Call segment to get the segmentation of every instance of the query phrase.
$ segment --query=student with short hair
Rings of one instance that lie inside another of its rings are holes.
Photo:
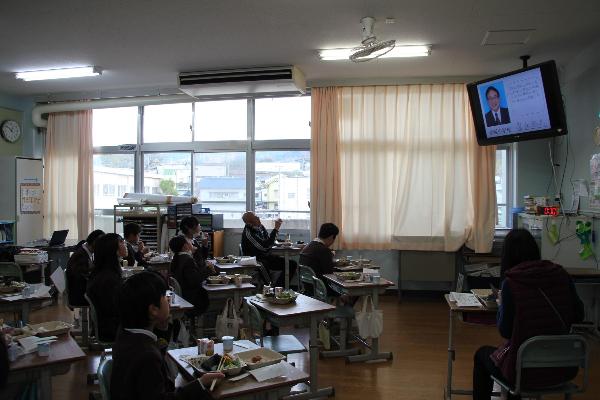
[[[334,223],[323,223],[319,230],[318,236],[305,246],[300,253],[299,261],[301,265],[309,266],[314,270],[318,277],[322,279],[323,275],[333,273],[334,269],[334,255],[331,248],[339,233],[339,229]]]
[[[194,305],[194,310],[192,314],[197,316],[202,314],[207,310],[209,303],[208,292],[202,286],[202,284],[210,274],[216,274],[213,269],[212,271],[207,268],[203,268],[197,264],[197,262],[193,255],[193,246],[185,236],[180,235],[172,238],[169,242],[169,247],[174,254],[171,263],[171,273],[180,285],[182,292],[181,294],[183,298]]]
[[[205,387],[211,384],[214,379],[221,379],[225,376],[221,373],[208,373],[182,387],[176,389],[173,382],[170,378],[164,357],[157,345],[157,338],[152,330],[165,328],[169,317],[169,302],[166,296],[167,287],[163,279],[153,272],[142,272],[127,279],[118,293],[118,302],[121,313],[121,327],[117,339],[113,346],[113,360],[110,389],[112,400],[137,400],[192,399],[199,400],[211,398]]]
[[[99,237],[105,234],[102,230],[95,230],[90,233],[86,239],[72,254],[67,263],[65,274],[66,274],[68,284],[67,288],[68,292],[69,304],[76,306],[87,306],[88,304],[84,297],[86,290],[87,284],[93,265],[93,261],[94,243]]]
[[[122,284],[122,272],[120,258],[127,256],[127,248],[123,239],[120,235],[113,233],[108,233],[98,238],[95,243],[94,248],[94,264],[87,287],[86,293],[91,300],[95,308],[98,322],[99,339],[106,342],[110,342],[114,341],[117,331],[119,323],[119,311],[116,302],[116,296],[118,291]]]
[[[129,267],[133,267],[136,262],[140,266],[147,266],[148,264],[144,256],[149,252],[149,248],[145,247],[144,243],[140,240],[140,236],[142,229],[137,223],[129,223],[124,226],[124,238],[126,242],[128,253],[127,257],[123,259],[127,261]]]

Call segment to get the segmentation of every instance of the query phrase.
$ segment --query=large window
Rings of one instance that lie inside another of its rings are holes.
[[[287,228],[309,229],[309,215],[310,160],[310,151],[261,151],[256,153],[255,164],[255,210],[261,218],[268,219],[281,218],[285,220]]]
[[[144,143],[173,142],[190,142],[192,139],[192,103],[181,103],[177,104],[154,105],[144,107],[144,116],[143,133]]]
[[[194,193],[198,198],[203,207],[209,207],[213,213],[224,214],[224,222],[226,227],[242,226],[241,219],[242,214],[246,209],[246,154],[242,152],[231,152],[229,153],[195,153],[194,158]]]
[[[309,229],[310,167],[310,96],[246,99],[238,99],[94,110],[94,182],[96,227],[112,232],[112,210],[118,199],[128,192],[192,196],[214,213],[223,214],[225,227],[242,227],[241,216],[244,211],[254,209],[269,226],[269,220],[280,217],[286,220],[285,229]],[[122,147],[123,143],[136,146]]]
[[[96,229],[101,229],[109,232],[113,232],[113,207],[122,196],[128,192],[134,192],[135,183],[134,168],[134,154],[95,154],[93,157],[94,179],[94,201],[95,213],[94,224]]]
[[[247,140],[247,100],[225,100],[223,101],[201,102],[195,104],[194,122],[195,124],[195,140],[200,141]]]
[[[92,125],[93,147],[104,146],[114,146],[124,144],[133,144],[137,143],[138,107],[125,107],[121,108],[97,109],[93,111],[93,121]]]
[[[310,139],[310,134],[311,104],[310,97],[304,96],[303,97],[271,98],[257,99],[255,104],[256,110],[256,140],[262,140],[285,139]]]
[[[192,196],[191,179],[191,153],[173,152],[167,153],[144,153],[144,193],[181,196]]]
[[[508,154],[509,152],[508,147],[498,147],[496,151],[496,163],[495,178],[496,192],[498,216],[496,228],[506,228],[510,226],[510,222],[508,221],[509,213],[508,201],[509,197],[508,192],[509,188],[508,159]]]

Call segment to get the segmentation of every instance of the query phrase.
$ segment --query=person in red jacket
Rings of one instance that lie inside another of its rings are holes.
[[[510,232],[505,239],[501,264],[501,271],[504,278],[499,296],[499,307],[497,317],[497,325],[501,336],[507,340],[505,344],[497,348],[490,346],[484,346],[477,350],[474,357],[473,380],[473,400],[490,400],[493,384],[491,374],[514,385],[516,356],[520,345],[529,338],[540,335],[568,334],[572,324],[583,320],[583,304],[576,293],[574,285],[564,268],[549,261],[541,260],[540,252],[534,238],[527,230],[517,229]],[[525,370],[522,376],[523,385],[528,388],[540,388],[558,384],[572,379],[577,373],[577,369],[551,369]],[[509,394],[508,400],[520,399]]]

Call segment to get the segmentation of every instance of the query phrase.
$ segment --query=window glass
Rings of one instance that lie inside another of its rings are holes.
[[[291,139],[310,139],[311,131],[310,125],[311,115],[311,101],[310,96],[304,96],[300,97],[270,98],[255,99],[255,139],[260,140]]]
[[[113,232],[114,228],[113,217],[113,206],[117,204],[117,199],[121,197],[128,192],[134,192],[134,154],[95,154],[93,158],[94,190],[94,228],[103,230],[106,232]]]
[[[309,229],[310,173],[310,151],[257,151],[255,159],[255,208],[257,215],[266,220],[281,218],[285,221],[285,229]]]
[[[115,146],[123,144],[133,144],[137,143],[137,131],[138,107],[125,107],[121,108],[95,109],[93,111],[92,125],[93,147],[104,146]]]
[[[188,196],[192,196],[191,183],[191,153],[185,152],[170,152],[166,153],[144,153],[144,193],[153,194],[171,195]]]
[[[230,152],[226,153],[195,153],[194,158],[194,194],[198,199],[202,206],[210,208],[211,212],[217,214],[223,214],[225,228],[242,227],[241,215],[246,211],[246,154],[242,152]]]
[[[144,111],[143,138],[145,143],[168,142],[190,142],[192,139],[192,103],[180,103],[176,104],[152,105],[144,107]]]
[[[200,141],[241,140],[247,140],[247,100],[243,99],[241,100],[231,100],[204,102],[195,103],[194,123],[195,131],[195,140]]]
[[[498,213],[497,227],[508,227],[508,207],[507,203],[508,189],[508,165],[507,161],[508,151],[507,149],[496,149],[496,164],[495,177],[496,193]]]

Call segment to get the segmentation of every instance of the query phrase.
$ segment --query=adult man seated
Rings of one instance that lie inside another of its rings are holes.
[[[252,212],[249,211],[243,214],[242,219],[245,225],[242,235],[242,239],[241,243],[244,256],[256,256],[257,260],[263,264],[267,270],[282,271],[275,283],[276,286],[284,287],[285,277],[285,258],[271,254],[271,249],[274,244],[281,225],[283,221],[280,219],[276,220],[274,228],[269,235],[266,229],[261,223],[260,218]],[[296,273],[297,265],[295,261],[289,260],[289,274],[290,278]]]
[[[330,274],[334,272],[334,254],[330,248],[334,242],[339,233],[339,229],[334,223],[323,223],[319,230],[318,236],[314,239],[301,251],[299,259],[301,265],[304,265],[312,268],[318,277],[323,280],[323,274]],[[337,293],[328,287],[328,294],[331,296],[337,296]]]

